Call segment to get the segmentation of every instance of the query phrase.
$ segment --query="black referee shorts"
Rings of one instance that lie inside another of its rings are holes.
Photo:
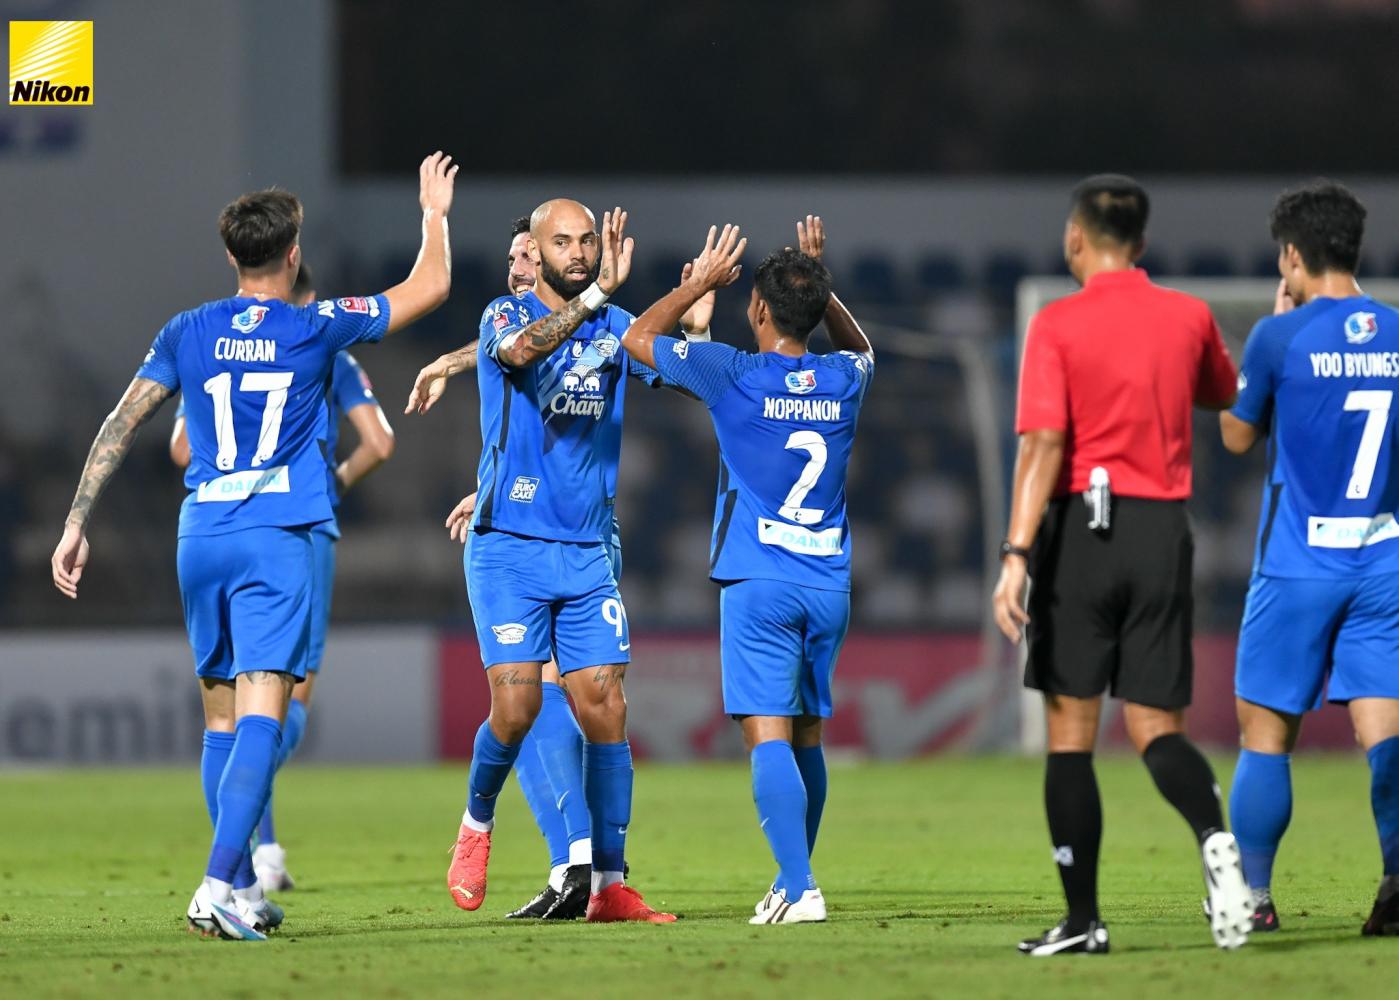
[[[1191,645],[1193,541],[1184,502],[1112,497],[1111,530],[1101,533],[1088,529],[1089,513],[1082,498],[1076,495],[1052,500],[1031,553],[1028,642],[1025,686],[1048,693],[1089,699],[1109,689],[1112,695],[1135,703],[1165,709],[1185,708],[1191,701],[1193,661]]]

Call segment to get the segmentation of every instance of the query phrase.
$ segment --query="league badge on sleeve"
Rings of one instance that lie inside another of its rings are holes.
[[[1352,345],[1362,345],[1372,340],[1378,331],[1376,314],[1367,312],[1357,312],[1349,315],[1345,320],[1344,329],[1347,342]]]
[[[377,299],[361,297],[347,297],[338,299],[336,303],[345,313],[366,315],[377,317],[379,313]]]

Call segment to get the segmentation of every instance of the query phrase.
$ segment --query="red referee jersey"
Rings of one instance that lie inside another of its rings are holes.
[[[1028,330],[1020,380],[1016,433],[1044,429],[1066,432],[1065,460],[1055,496],[1088,489],[1090,470],[1099,465],[1108,469],[1113,494],[1169,501],[1191,496],[1192,405],[1220,406],[1234,399],[1237,373],[1214,320],[1204,301],[1154,284],[1141,269],[1099,272],[1079,292],[1045,306],[1033,319]]]

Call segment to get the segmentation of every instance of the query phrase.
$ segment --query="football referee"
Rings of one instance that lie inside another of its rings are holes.
[[[997,624],[1012,642],[1029,638],[1025,685],[1043,692],[1047,718],[1046,813],[1069,912],[1056,927],[1019,945],[1026,954],[1107,953],[1110,939],[1097,907],[1096,886],[1103,815],[1092,761],[1104,692],[1124,699],[1126,729],[1163,797],[1190,823],[1203,854],[1215,942],[1237,948],[1250,928],[1251,904],[1234,838],[1226,831],[1212,768],[1184,734],[1184,711],[1191,699],[1192,539],[1185,503],[1191,492],[1192,406],[1221,410],[1235,401],[1236,371],[1207,306],[1195,298],[1157,286],[1134,264],[1142,252],[1150,202],[1144,189],[1129,177],[1100,174],[1076,186],[1064,235],[1064,259],[1081,290],[1042,309],[1030,323],[1021,370],[1017,420],[1019,440],[1010,521],[993,602]]]

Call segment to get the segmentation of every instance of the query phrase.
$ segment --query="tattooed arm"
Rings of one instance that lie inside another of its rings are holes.
[[[456,350],[440,356],[435,361],[421,369],[416,378],[404,414],[426,413],[444,393],[447,380],[462,372],[476,368],[479,360],[479,338]]]
[[[108,482],[126,456],[140,428],[174,391],[151,379],[137,377],[130,385],[115,409],[107,416],[92,445],[65,526],[64,532],[51,560],[54,585],[69,598],[76,598],[78,583],[88,558],[88,547],[85,530],[92,511]]]

